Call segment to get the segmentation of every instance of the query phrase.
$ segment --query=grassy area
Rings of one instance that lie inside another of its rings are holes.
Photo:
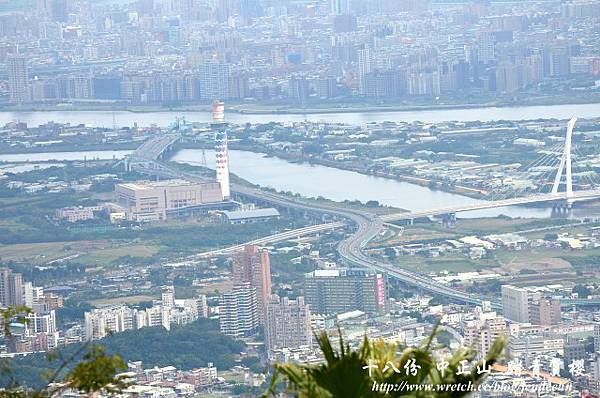
[[[528,250],[514,251],[497,250],[493,253],[498,262],[498,264],[504,271],[512,273],[518,273],[523,270],[546,271],[550,271],[562,269],[571,269],[571,265],[560,257],[568,252],[564,250],[559,249],[537,248],[533,248]]]
[[[7,261],[15,261],[20,262],[27,261],[36,264],[44,264],[54,260],[77,255],[84,253],[89,250],[97,250],[106,247],[108,241],[102,240],[100,241],[57,242],[29,243],[4,245],[0,245],[0,259]]]
[[[494,260],[472,260],[462,255],[450,255],[431,258],[426,258],[414,256],[408,256],[398,257],[396,262],[400,267],[415,271],[422,273],[439,273],[445,271],[452,273],[467,272],[471,272],[493,267],[496,265]]]
[[[0,229],[7,231],[11,233],[18,233],[22,231],[35,231],[35,228],[23,222],[17,217],[9,218],[0,220]]]
[[[531,232],[525,233],[522,235],[530,239],[543,239],[547,234],[552,233],[559,233],[567,232],[570,236],[574,237],[578,234],[583,234],[589,231],[591,227],[598,226],[598,223],[589,224],[581,225],[577,224],[569,226],[565,226],[553,228],[541,231]]]
[[[245,382],[244,377],[244,375],[238,372],[228,371],[221,371],[223,372],[219,372],[219,376],[224,378],[226,382],[234,384],[241,384]]]
[[[33,264],[46,264],[52,261],[62,259],[68,259],[84,265],[103,265],[111,263],[121,257],[129,256],[135,258],[147,258],[152,256],[160,250],[160,246],[148,244],[127,244],[121,246],[119,242],[113,243],[106,240],[84,240],[86,241],[68,242],[52,242],[0,245],[0,259],[7,261],[30,262]]]
[[[222,282],[212,282],[205,286],[201,286],[197,288],[197,294],[221,294],[232,290],[232,281],[224,281]]]
[[[440,239],[454,239],[460,237],[459,231],[452,230],[435,225],[430,226],[432,227],[426,227],[416,226],[414,227],[410,226],[404,229],[403,235],[398,237],[399,243],[405,243],[415,241],[442,240]]]
[[[111,263],[122,257],[143,258],[148,258],[159,252],[160,248],[160,245],[140,244],[135,244],[131,245],[128,245],[91,251],[84,255],[77,258],[77,262],[84,265],[98,265]]]
[[[124,304],[127,305],[133,305],[141,303],[139,302],[151,301],[159,297],[155,297],[147,295],[134,295],[132,296],[119,297],[111,298],[106,298],[90,300],[87,302],[91,305],[97,307],[103,307],[107,306]]]

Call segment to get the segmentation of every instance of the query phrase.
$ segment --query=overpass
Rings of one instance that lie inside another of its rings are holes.
[[[322,204],[315,204],[248,186],[237,184],[231,184],[231,193],[253,200],[265,202],[277,207],[284,207],[327,215],[337,220],[332,223],[327,223],[290,231],[286,231],[272,236],[248,242],[262,244],[291,239],[298,236],[322,231],[346,225],[348,221],[356,227],[353,233],[339,244],[337,249],[340,256],[346,264],[368,268],[378,272],[386,273],[392,278],[430,293],[443,296],[455,301],[470,304],[481,305],[483,301],[490,301],[489,297],[473,295],[435,281],[427,276],[402,269],[368,256],[363,251],[371,240],[375,239],[383,230],[383,221],[377,215],[358,210]],[[155,160],[153,166],[143,165],[136,170],[168,178],[181,178],[193,181],[206,181],[205,178],[179,170],[172,166]],[[225,255],[234,253],[243,248],[244,243],[227,248],[201,253],[194,257],[198,259],[213,255]],[[492,308],[500,310],[500,303],[491,299]]]
[[[254,242],[274,242],[267,239],[283,239],[292,238],[301,233],[313,233],[330,228],[343,225],[342,221],[350,221],[355,227],[353,233],[340,243],[337,248],[339,254],[345,263],[368,268],[378,272],[386,273],[392,278],[430,293],[443,296],[455,301],[476,305],[489,301],[493,309],[500,309],[501,305],[498,300],[484,295],[470,294],[433,280],[429,276],[409,271],[366,255],[364,250],[370,242],[382,233],[385,223],[401,220],[413,220],[417,218],[448,214],[452,215],[459,212],[494,208],[507,206],[559,201],[565,201],[569,207],[573,201],[600,198],[600,189],[573,192],[570,154],[572,132],[576,119],[569,120],[564,149],[552,189],[550,193],[493,201],[482,201],[470,205],[378,216],[368,212],[322,204],[316,204],[238,184],[231,184],[232,193],[253,200],[269,203],[277,207],[291,208],[326,215],[335,219],[337,223],[312,226],[313,230],[302,230],[287,231]],[[136,170],[169,178],[182,178],[205,181],[206,179],[180,170],[159,160],[171,145],[179,139],[179,134],[170,134],[155,138],[145,143],[129,157],[137,161]],[[197,254],[200,258],[213,254],[230,254],[244,246],[238,245],[230,248]],[[566,174],[566,192],[558,192],[564,170]],[[588,301],[565,303],[565,305],[589,305]]]
[[[132,153],[126,157],[124,161],[127,169],[132,170],[141,167],[147,167],[145,168],[156,166],[156,162],[160,160],[173,146],[178,141],[181,139],[181,135],[177,133],[170,133],[168,134],[154,137],[146,141]]]
[[[220,255],[230,255],[243,250],[246,245],[265,245],[284,241],[308,235],[312,235],[321,232],[327,231],[346,226],[345,222],[334,222],[315,225],[282,232],[236,245],[225,248],[213,250],[197,254],[193,257],[196,259],[200,259]]]

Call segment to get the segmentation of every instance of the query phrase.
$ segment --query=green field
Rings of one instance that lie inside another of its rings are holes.
[[[105,249],[93,250],[77,258],[77,262],[86,265],[98,265],[109,264],[117,260],[122,257],[143,258],[148,258],[159,252],[160,248],[160,245],[136,244],[128,245]]]
[[[496,265],[493,260],[471,260],[467,257],[462,255],[448,255],[433,258],[429,258],[413,256],[406,256],[398,257],[396,261],[399,267],[422,273],[439,273],[445,271],[452,273],[469,272],[485,269],[492,268]]]
[[[199,294],[221,294],[232,290],[232,281],[224,281],[222,282],[213,282],[206,286],[197,288],[196,291]]]
[[[3,260],[20,262],[25,261],[35,264],[45,264],[54,260],[78,255],[87,251],[99,249],[107,245],[107,241],[81,241],[77,242],[53,242],[31,243],[0,245],[0,258]]]
[[[99,240],[95,241],[57,242],[30,243],[5,245],[0,245],[0,259],[7,261],[28,262],[35,264],[47,264],[53,261],[63,259],[87,265],[103,265],[111,263],[121,257],[128,256],[136,258],[148,258],[155,254],[160,250],[160,246],[148,244],[128,244],[122,245],[121,241],[112,243],[105,240]]]

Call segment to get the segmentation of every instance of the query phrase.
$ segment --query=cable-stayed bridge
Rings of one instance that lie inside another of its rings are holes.
[[[600,189],[592,189],[594,190],[576,191],[570,195],[566,193],[552,193],[540,194],[523,197],[491,201],[482,201],[469,205],[441,208],[415,212],[398,213],[381,216],[381,219],[386,222],[405,220],[412,220],[420,218],[444,215],[449,215],[469,211],[482,210],[517,205],[522,205],[549,202],[562,202],[567,205],[576,201],[587,200],[600,198]]]
[[[390,277],[428,292],[445,297],[454,301],[480,305],[485,301],[491,301],[492,308],[497,309],[501,307],[499,301],[492,298],[467,293],[461,290],[436,281],[426,275],[406,270],[381,260],[370,257],[364,252],[370,241],[380,234],[386,222],[408,220],[443,215],[454,215],[461,212],[510,206],[549,202],[555,202],[565,207],[570,207],[573,202],[600,198],[600,181],[590,181],[592,189],[580,190],[573,190],[573,172],[571,151],[577,149],[572,146],[572,134],[576,119],[569,120],[565,140],[558,149],[549,151],[524,169],[542,166],[548,169],[543,174],[551,174],[552,188],[547,192],[516,192],[514,197],[488,200],[479,200],[474,204],[378,216],[363,211],[304,202],[281,195],[235,184],[231,185],[233,192],[254,200],[259,200],[276,206],[302,209],[330,215],[351,222],[356,228],[353,233],[339,244],[337,249],[342,259],[348,263],[387,273]],[[127,158],[130,166],[139,171],[168,178],[197,178],[159,160],[181,136],[174,132],[167,135],[153,138],[145,143]],[[313,226],[308,229],[289,231],[269,237],[265,241],[276,241],[287,237],[307,233],[321,231],[340,226],[340,223]],[[234,247],[217,250],[212,254],[230,254],[244,246],[241,244]],[[568,305],[595,305],[595,302],[581,301],[564,303]],[[557,168],[548,164],[557,160]],[[563,191],[559,192],[562,184],[566,185]],[[197,255],[202,258],[207,252]]]
[[[548,202],[555,202],[566,207],[570,208],[573,202],[600,198],[600,188],[574,191],[573,187],[572,154],[573,147],[572,142],[573,130],[577,119],[573,118],[568,122],[565,140],[562,145],[560,158],[557,158],[552,150],[530,164],[526,169],[545,167],[549,168],[542,176],[554,172],[553,165],[548,165],[548,160],[554,160],[558,162],[550,192],[544,193],[530,193],[505,199],[479,200],[472,204],[410,212],[398,213],[381,216],[381,220],[387,222],[406,220],[410,221],[420,218],[445,215],[454,216],[456,213],[518,205],[523,205]],[[590,180],[591,186],[600,185],[600,181]],[[565,190],[559,193],[560,187],[563,183],[563,173]],[[515,191],[514,196],[524,192]]]

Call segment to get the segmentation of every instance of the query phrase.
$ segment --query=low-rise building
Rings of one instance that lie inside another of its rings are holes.
[[[70,222],[75,222],[89,220],[94,218],[96,212],[102,211],[102,206],[80,206],[76,207],[67,207],[56,210],[56,218]]]

